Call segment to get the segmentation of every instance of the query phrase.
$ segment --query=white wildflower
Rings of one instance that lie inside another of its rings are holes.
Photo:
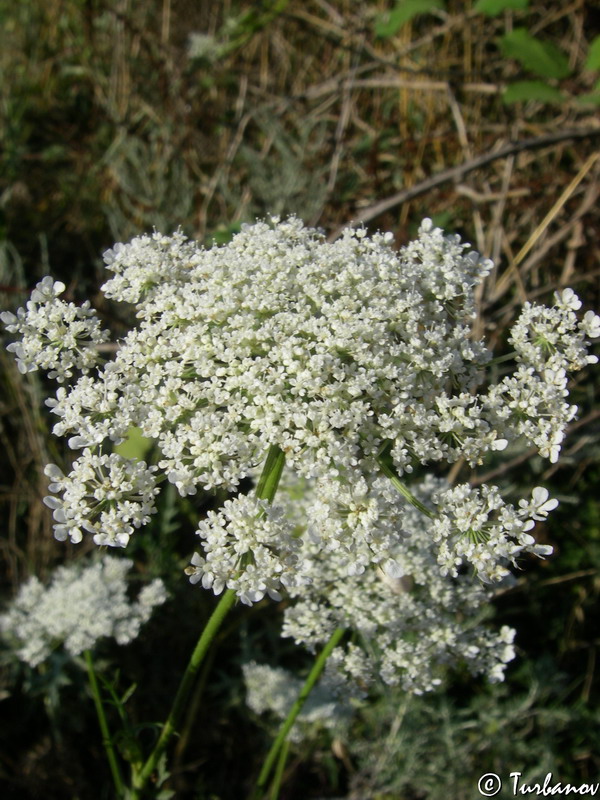
[[[415,508],[406,505],[398,495],[388,497],[386,483],[378,479],[369,487],[369,494],[388,509],[386,541],[387,559],[379,554],[379,567],[366,564],[360,574],[351,568],[355,557],[341,546],[332,550],[325,550],[320,540],[310,535],[304,537],[304,569],[310,580],[307,586],[289,591],[296,601],[285,608],[283,634],[312,649],[324,644],[338,626],[350,629],[352,642],[334,649],[330,665],[353,684],[368,686],[376,678],[418,694],[435,689],[441,682],[447,666],[463,661],[474,674],[483,673],[493,680],[501,679],[507,662],[514,658],[514,650],[507,647],[509,628],[497,633],[488,630],[478,622],[481,609],[489,600],[491,593],[474,574],[448,575],[439,566],[439,544],[432,533],[432,522]],[[326,515],[322,510],[323,498],[312,491],[305,491],[302,499],[296,497],[292,510],[294,523],[304,517],[312,527],[316,516],[337,519],[348,533],[355,522],[336,498],[332,497]],[[431,480],[417,488],[419,499],[433,508],[436,496],[449,489],[442,482]],[[290,491],[290,483],[284,482],[283,491]]]
[[[431,536],[438,545],[437,560],[445,572],[456,577],[462,563],[471,563],[484,581],[491,582],[500,580],[508,574],[507,564],[517,565],[516,558],[529,552],[542,556],[553,552],[551,547],[538,545],[528,531],[534,527],[534,520],[544,520],[547,513],[557,507],[558,500],[548,500],[548,491],[540,487],[534,488],[532,501],[519,500],[519,508],[505,503],[497,487],[484,485],[478,490],[465,484],[436,492],[431,496],[438,512],[431,524]]]
[[[587,311],[579,325],[580,330],[589,338],[596,338],[600,337],[600,317],[592,311]]]
[[[33,577],[23,584],[7,612],[0,617],[0,631],[5,640],[12,643],[19,658],[34,667],[46,660],[57,647],[62,646],[73,656],[93,647],[102,638],[113,638],[120,644],[127,644],[136,638],[142,625],[148,621],[155,607],[165,602],[167,595],[162,581],[156,579],[142,589],[136,601],[128,599],[126,575],[134,564],[131,560],[106,556],[87,566],[78,562],[56,569],[48,586],[44,586],[37,578]]]
[[[534,520],[544,521],[547,517],[548,513],[556,508],[559,504],[557,499],[549,499],[549,493],[547,489],[543,487],[535,487],[532,492],[532,497],[531,501],[520,500],[519,505],[526,514]]]
[[[186,569],[192,583],[201,582],[204,589],[211,589],[219,595],[225,587],[235,589],[242,602],[248,605],[260,601],[267,593],[272,599],[281,600],[281,589],[297,583],[301,573],[298,557],[301,542],[292,536],[292,526],[283,517],[283,509],[244,495],[227,501],[218,513],[209,512],[207,519],[200,522],[197,533],[203,540],[203,554],[195,553],[192,559],[192,566]]]
[[[202,546],[187,571],[192,580],[217,593],[232,587],[244,603],[301,592],[325,563],[354,588],[406,583],[415,570],[402,560],[415,534],[406,525],[409,504],[382,475],[382,458],[400,477],[434,464],[441,467],[462,460],[474,467],[519,439],[534,445],[542,457],[557,461],[566,430],[578,409],[567,401],[569,375],[596,360],[588,353],[589,339],[600,335],[600,318],[589,310],[579,321],[580,300],[570,288],[556,294],[552,308],[526,303],[509,336],[516,353],[516,368],[489,386],[490,351],[473,336],[476,290],[493,265],[425,219],[415,240],[396,252],[390,236],[349,229],[333,244],[294,218],[245,225],[229,244],[206,249],[179,233],[143,235],[104,253],[111,276],[102,289],[108,298],[135,305],[136,325],[118,342],[112,360],[100,364],[96,346],[106,338],[88,304],[79,308],[58,299],[65,286],[45,277],[24,309],[1,316],[8,330],[21,338],[11,345],[22,371],[43,367],[64,384],[47,403],[56,418],[53,431],[82,453],[67,476],[49,467],[56,537],[79,542],[88,531],[99,545],[125,546],[134,530],[151,519],[160,480],[169,480],[183,496],[217,488],[232,493],[262,464],[270,447],[280,448],[291,471],[314,484],[310,518],[289,524],[280,510],[246,497],[236,497],[198,526]],[[468,563],[487,581],[499,580],[522,553],[546,554],[548,549],[534,544],[530,529],[553,505],[539,494],[515,509],[491,486],[475,491],[465,486],[429,494],[431,561],[453,578]],[[155,444],[157,465],[151,467],[106,453],[135,427]],[[357,676],[367,667],[355,651],[351,668]],[[439,635],[449,649],[456,636],[445,629]],[[336,615],[326,611],[323,624]]]

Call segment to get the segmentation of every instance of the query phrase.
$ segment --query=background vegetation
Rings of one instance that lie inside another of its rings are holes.
[[[266,0],[262,3],[198,0],[0,0],[0,298],[5,309],[21,305],[38,279],[49,272],[64,281],[75,300],[89,296],[113,327],[123,324],[99,294],[103,249],[153,227],[168,232],[178,227],[199,240],[226,242],[241,223],[269,213],[296,214],[332,235],[353,219],[394,232],[398,245],[410,239],[423,215],[462,235],[498,264],[479,297],[483,335],[501,352],[508,322],[525,299],[548,299],[556,287],[572,286],[591,308],[600,309],[599,254],[600,10],[594,2],[557,3],[521,0],[438,1]],[[497,598],[492,625],[514,624],[520,653],[504,684],[494,688],[453,673],[443,693],[416,699],[377,686],[372,702],[361,711],[346,742],[321,735],[293,750],[282,794],[288,800],[323,797],[375,800],[473,798],[481,773],[520,771],[529,783],[551,771],[557,780],[596,781],[600,772],[600,726],[597,654],[599,642],[600,528],[597,489],[600,478],[600,425],[593,371],[588,370],[572,389],[580,410],[558,465],[548,467],[529,452],[511,451],[508,461],[471,474],[459,463],[449,479],[496,480],[507,491],[542,481],[562,503],[541,536],[556,547],[554,558],[533,564]],[[44,672],[26,669],[4,651],[1,670],[0,783],[5,798],[109,798],[109,777],[82,669],[57,654]],[[272,722],[253,718],[245,706],[240,664],[251,658],[303,669],[305,656],[278,638],[278,610],[273,602],[257,610],[237,610],[202,676],[175,757],[172,785],[177,797],[228,800],[243,797],[267,747]],[[211,597],[190,587],[180,572],[194,546],[194,522],[216,498],[182,501],[167,491],[150,529],[132,540],[138,572],[165,576],[173,596],[137,642],[125,648],[106,646],[101,653],[106,673],[122,693],[140,680],[127,705],[134,723],[163,719],[181,665],[211,607]],[[49,435],[41,379],[21,376],[2,349],[0,417],[1,591],[7,601],[31,573],[43,578],[59,563],[86,553],[52,539],[43,467],[48,460],[64,462],[68,456]]]

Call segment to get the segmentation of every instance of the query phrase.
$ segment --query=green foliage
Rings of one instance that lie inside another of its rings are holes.
[[[236,50],[243,46],[253,35],[267,27],[276,17],[284,12],[291,0],[270,0],[270,2],[264,2],[244,12],[238,18],[232,17],[228,19],[221,32],[229,40],[222,48],[223,53],[228,53]]]
[[[585,64],[585,68],[589,70],[600,70],[600,36],[596,36],[589,46],[588,53]]]
[[[237,222],[221,224],[210,236],[206,236],[206,244],[209,248],[213,243],[217,245],[224,245],[229,243],[235,234],[239,232],[241,228],[241,224]]]
[[[555,664],[541,660],[520,670],[523,687],[502,685],[479,690],[467,699],[453,692],[422,698],[409,698],[394,690],[382,694],[376,702],[363,708],[361,733],[350,743],[350,752],[358,766],[353,785],[361,788],[360,796],[377,797],[425,797],[429,800],[468,800],[476,795],[478,779],[487,772],[494,772],[502,778],[505,788],[497,797],[508,799],[513,796],[509,778],[510,771],[519,770],[528,782],[542,781],[548,772],[564,782],[582,783],[589,774],[595,774],[595,763],[579,764],[570,756],[574,752],[585,753],[585,742],[593,741],[600,717],[597,711],[582,704],[567,707],[561,699],[564,689],[564,678],[556,670]]]
[[[567,77],[571,72],[566,55],[560,49],[550,42],[539,39],[531,34],[524,28],[517,28],[502,37],[500,41],[501,50],[507,58],[514,58],[526,69],[542,77],[547,78],[561,79]]]
[[[472,10],[492,17],[497,16],[506,10],[526,10],[529,4],[529,0],[478,0]]]
[[[600,106],[600,80],[596,85],[593,91],[589,93],[585,93],[577,96],[576,100],[579,105],[584,106]]]
[[[503,102],[507,104],[532,100],[550,104],[554,103],[559,104],[564,102],[564,96],[558,89],[547,84],[542,81],[517,81],[509,84],[502,95]]]
[[[445,7],[443,0],[399,0],[393,10],[379,17],[375,24],[375,33],[378,37],[385,38],[391,37],[399,31],[401,27],[419,15],[430,13],[437,10],[443,10]]]

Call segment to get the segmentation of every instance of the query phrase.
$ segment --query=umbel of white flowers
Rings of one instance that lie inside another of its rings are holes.
[[[285,605],[282,635],[312,650],[326,643],[337,627],[353,629],[355,640],[335,648],[327,663],[329,675],[344,679],[346,685],[367,687],[377,678],[415,694],[435,689],[442,681],[446,666],[461,661],[473,675],[484,674],[492,682],[503,680],[506,664],[514,658],[514,630],[504,625],[498,633],[487,630],[481,619],[493,592],[491,587],[466,572],[453,578],[441,573],[438,560],[439,538],[433,531],[430,519],[413,506],[407,506],[386,478],[377,477],[369,484],[361,480],[353,491],[341,488],[334,503],[328,494],[321,495],[319,485],[299,487],[291,476],[285,475],[281,489],[282,500],[297,499],[286,503],[295,532],[300,535],[306,586],[289,588],[293,602]],[[384,542],[389,558],[376,568],[357,570],[353,542],[359,531],[374,549]],[[446,482],[430,477],[413,488],[419,502],[433,505],[433,498],[448,491]],[[334,527],[338,538],[349,542],[331,551],[324,545]]]
[[[549,554],[551,547],[536,544],[530,530],[558,504],[542,486],[515,505],[505,502],[496,486],[423,488],[421,502],[401,482],[416,467],[451,464],[462,458],[473,467],[518,439],[535,446],[541,456],[556,462],[565,430],[578,409],[568,403],[568,374],[598,360],[588,354],[589,339],[600,335],[600,318],[590,311],[578,319],[581,302],[569,288],[556,294],[552,308],[526,303],[509,335],[516,364],[496,383],[490,382],[490,351],[473,334],[475,290],[493,266],[454,236],[448,236],[425,219],[416,240],[396,252],[390,236],[349,229],[333,244],[297,219],[274,219],[245,226],[228,245],[206,249],[180,234],[141,236],[104,254],[113,276],[102,288],[108,299],[134,304],[138,323],[119,342],[113,359],[102,363],[98,345],[110,339],[88,304],[80,308],[59,299],[65,285],[44,277],[24,309],[1,316],[8,330],[20,338],[10,346],[23,373],[43,367],[62,384],[47,403],[58,419],[52,430],[81,453],[66,476],[54,464],[47,467],[57,538],[79,541],[89,532],[97,544],[125,547],[132,533],[152,517],[161,480],[168,479],[182,495],[219,487],[234,493],[244,477],[255,475],[270,448],[279,448],[291,473],[311,485],[311,525],[292,523],[289,508],[296,500],[271,505],[250,495],[233,497],[198,525],[202,546],[187,571],[191,581],[217,593],[232,588],[245,603],[292,594],[301,602],[327,585],[360,576],[359,584],[377,593],[386,585],[377,576],[402,579],[414,504],[426,515],[431,558],[447,587],[455,587],[466,564],[488,583],[503,578],[522,553]],[[154,443],[159,455],[156,467],[109,452],[135,426]],[[286,623],[291,635],[298,636],[291,611]],[[391,478],[401,495],[381,486]],[[335,615],[316,599],[323,614]]]
[[[18,658],[34,667],[47,659],[56,648],[63,646],[72,655],[76,656],[93,647],[100,638],[113,638],[120,644],[127,644],[136,638],[142,625],[149,620],[154,608],[166,601],[167,595],[163,582],[158,578],[142,588],[136,600],[128,599],[126,575],[133,565],[132,560],[105,556],[93,563],[74,562],[55,571],[47,587],[34,576],[24,583],[6,613],[0,616],[0,632],[5,640],[13,645]]]
[[[260,715],[269,712],[281,719],[285,719],[302,688],[303,682],[287,670],[253,662],[248,662],[243,665],[243,673],[246,686],[246,702],[253,712]],[[340,697],[339,682],[333,683],[325,677],[314,687],[289,734],[289,740],[300,743],[314,728],[325,728],[342,734],[348,726],[354,711],[346,696]]]

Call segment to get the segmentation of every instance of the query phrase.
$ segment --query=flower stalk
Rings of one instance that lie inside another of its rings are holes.
[[[154,749],[139,772],[133,776],[133,785],[132,800],[139,798],[145,786],[157,767],[159,760],[179,726],[197,673],[224,619],[236,601],[236,591],[228,588],[224,593],[204,629],[196,645],[181,681],[171,709]],[[271,445],[257,487],[256,496],[271,503],[275,496],[285,461],[285,454],[275,445]]]
[[[93,697],[102,737],[103,746],[104,746],[112,775],[117,797],[119,798],[123,797],[124,791],[124,785],[115,751],[113,745],[112,739],[100,694],[97,678],[95,672],[91,651],[89,649],[84,652],[84,656],[87,668],[90,687]]]
[[[334,649],[340,642],[345,632],[345,628],[339,627],[334,631],[329,640],[317,658],[296,700],[292,706],[275,739],[264,762],[253,792],[248,800],[259,800],[263,797],[270,774],[291,729],[295,721],[302,709],[310,693],[324,670],[327,660]],[[270,800],[276,800],[276,797]]]
[[[278,800],[279,793],[289,750],[289,740],[285,739],[281,748],[270,791],[269,800]]]
[[[392,466],[388,463],[383,454],[378,457],[378,463],[382,471],[390,480],[392,484],[397,490],[411,505],[431,519],[436,515],[429,509],[411,493],[407,486],[401,480]]]

